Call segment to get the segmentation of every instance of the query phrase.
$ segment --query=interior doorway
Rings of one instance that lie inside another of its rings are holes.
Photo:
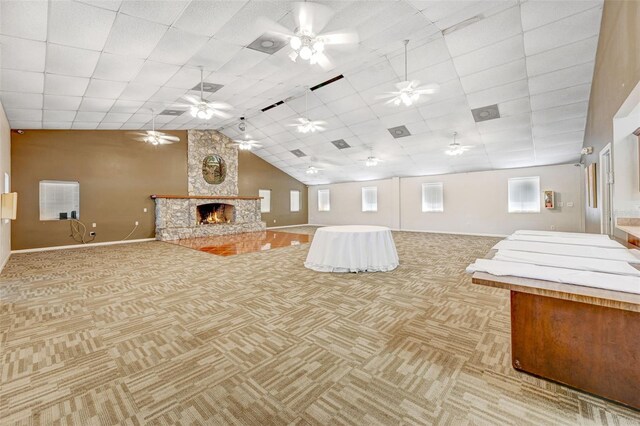
[[[613,170],[613,158],[611,150],[611,144],[607,144],[600,152],[599,156],[600,164],[600,180],[599,178],[600,185],[599,192],[601,203],[601,233],[612,236],[614,230],[612,201],[613,199],[613,181],[614,177]]]

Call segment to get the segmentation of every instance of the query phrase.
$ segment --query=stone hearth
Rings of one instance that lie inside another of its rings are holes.
[[[200,196],[159,196],[152,196],[156,203],[156,238],[161,241],[249,232],[261,231],[266,229],[266,224],[261,221],[260,202],[258,197],[224,197],[220,198]],[[233,209],[224,208],[232,211],[229,222],[219,223],[202,223],[202,217],[198,213],[198,206],[213,204],[231,206]]]

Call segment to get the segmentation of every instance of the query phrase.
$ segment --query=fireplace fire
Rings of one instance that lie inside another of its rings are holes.
[[[202,225],[211,224],[224,224],[233,222],[233,218],[234,206],[229,204],[215,203],[210,203],[197,206],[197,223]]]

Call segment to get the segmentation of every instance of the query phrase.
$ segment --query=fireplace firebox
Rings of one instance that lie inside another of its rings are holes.
[[[197,206],[197,223],[201,225],[214,224],[225,224],[234,222],[234,206],[229,204],[217,203],[209,203]]]

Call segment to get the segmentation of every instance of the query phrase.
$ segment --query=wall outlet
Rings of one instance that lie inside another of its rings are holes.
[[[567,202],[567,207],[573,207],[574,205],[574,203],[572,202]]]
[[[96,236],[96,232],[95,231],[91,231],[90,234],[90,236]]]
[[[139,222],[137,221],[135,221],[135,225],[138,226],[139,224]]]
[[[96,228],[97,224],[96,223],[92,223],[92,227],[95,228]]]
[[[554,231],[556,229],[555,225],[551,225],[550,228],[550,230]]]
[[[147,208],[143,208],[143,212],[146,213],[147,212]]]

